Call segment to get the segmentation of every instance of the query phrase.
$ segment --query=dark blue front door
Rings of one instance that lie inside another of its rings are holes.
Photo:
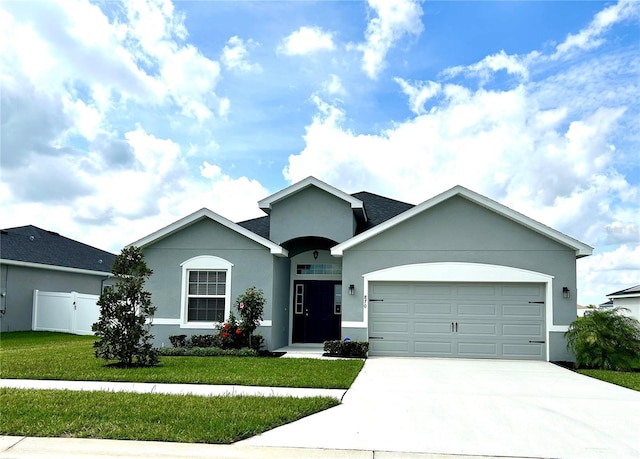
[[[302,343],[318,343],[341,338],[341,283],[336,281],[295,281],[294,286],[294,305],[292,341]]]

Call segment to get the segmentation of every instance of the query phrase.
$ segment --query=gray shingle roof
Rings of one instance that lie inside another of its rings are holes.
[[[384,222],[407,210],[411,209],[414,205],[395,200],[371,193],[363,191],[350,195],[363,202],[368,221],[359,224],[355,234],[359,234]],[[239,225],[269,240],[270,216],[265,216],[237,223]]]
[[[9,260],[80,269],[109,273],[115,258],[114,254],[65,237],[57,233],[45,230],[32,225],[0,230],[0,258]]]
[[[635,294],[640,293],[640,285],[638,285],[606,295],[608,297],[612,296],[627,295]]]

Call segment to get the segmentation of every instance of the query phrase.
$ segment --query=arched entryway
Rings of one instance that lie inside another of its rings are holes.
[[[328,239],[313,237],[307,237],[288,241],[282,245],[289,251],[291,262],[291,304],[290,326],[291,334],[290,343],[321,343],[327,340],[341,339],[342,293],[342,260],[331,256],[329,249],[337,243]]]

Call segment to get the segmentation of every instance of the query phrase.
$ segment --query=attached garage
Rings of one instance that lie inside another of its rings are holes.
[[[492,283],[392,282],[372,282],[369,286],[369,338],[372,355],[516,359],[546,360],[545,299],[545,283]]]

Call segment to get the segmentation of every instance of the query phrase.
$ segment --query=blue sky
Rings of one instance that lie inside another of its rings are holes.
[[[605,294],[640,283],[640,2],[392,1],[106,1],[66,0],[42,2],[9,0],[0,4],[1,114],[0,197],[3,227],[33,224],[114,252],[128,244],[204,206],[234,221],[260,216],[257,201],[310,175],[348,192],[368,191],[417,204],[459,183],[595,247],[594,255],[578,261],[579,303],[602,303]]]

